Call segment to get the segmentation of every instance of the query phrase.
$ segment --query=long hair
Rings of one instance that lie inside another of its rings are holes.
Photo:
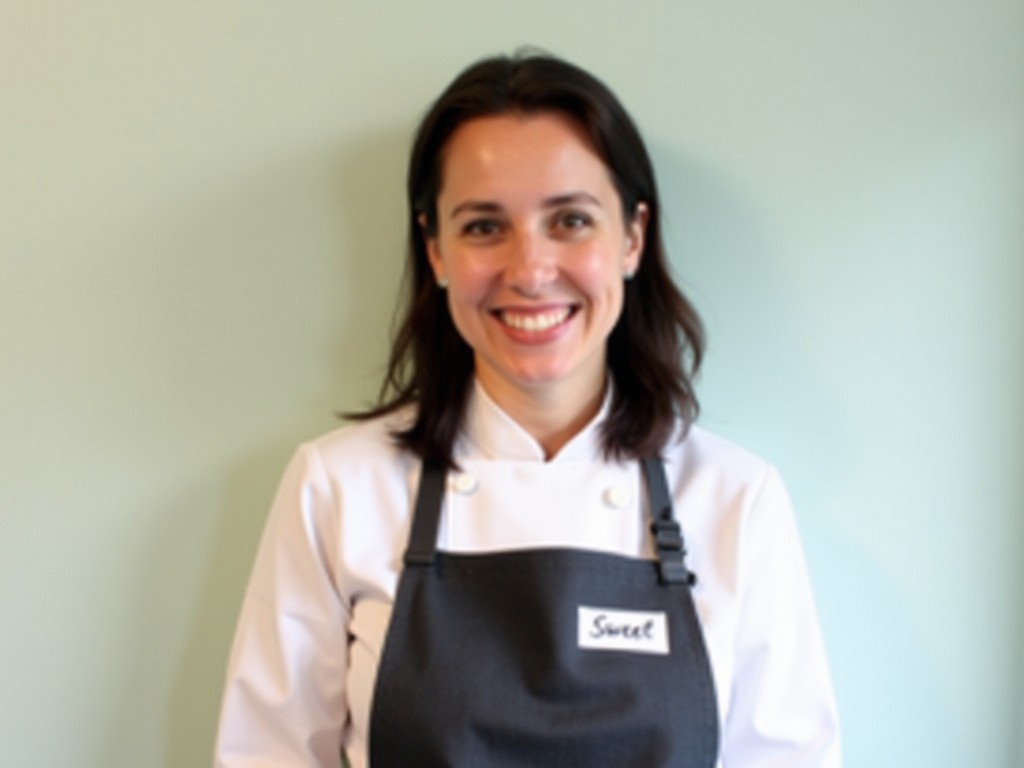
[[[624,220],[632,220],[639,202],[645,202],[648,212],[645,246],[635,276],[625,284],[623,310],[607,341],[607,361],[614,386],[609,415],[602,428],[603,451],[609,457],[624,459],[658,455],[681,420],[685,431],[699,412],[693,383],[704,349],[704,331],[696,311],[673,282],[665,256],[660,227],[660,205],[652,164],[638,130],[611,90],[587,71],[552,56],[532,54],[488,58],[466,68],[443,92],[424,117],[415,136],[408,171],[408,261],[387,370],[375,408],[348,416],[364,420],[415,404],[413,423],[395,435],[400,443],[421,457],[453,467],[452,450],[461,425],[473,377],[473,352],[455,329],[443,290],[437,286],[427,258],[426,238],[437,234],[437,199],[442,183],[443,150],[457,128],[471,119],[506,114],[556,113],[567,117],[580,127],[608,169],[622,204]]]

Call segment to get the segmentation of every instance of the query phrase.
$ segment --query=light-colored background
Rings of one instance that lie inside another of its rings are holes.
[[[852,768],[1024,766],[1024,566],[1024,5],[1017,0],[818,2],[617,2],[602,1],[432,2],[7,0],[0,14],[0,763],[21,768],[180,768],[207,764],[232,625],[261,522],[280,472],[296,441],[334,427],[333,410],[366,402],[380,373],[403,236],[402,174],[409,133],[429,98],[469,60],[531,41],[594,69],[618,91],[645,131],[662,178],[674,264],[711,328],[711,351],[703,381],[704,423],[778,462],[797,502],[845,724],[845,753]]]

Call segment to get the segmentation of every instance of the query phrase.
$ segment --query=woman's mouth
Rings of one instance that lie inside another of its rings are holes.
[[[495,314],[502,323],[512,329],[526,333],[542,333],[558,326],[565,322],[575,310],[571,307],[562,307],[544,311],[520,312],[512,310],[499,310]]]

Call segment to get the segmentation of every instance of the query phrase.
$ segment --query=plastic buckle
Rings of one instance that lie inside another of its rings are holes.
[[[654,535],[659,563],[659,578],[662,584],[685,584],[692,587],[696,582],[696,575],[688,570],[685,565],[685,549],[680,527],[677,521],[671,518],[658,518],[651,523],[651,530]]]
[[[651,523],[651,530],[655,537],[657,549],[678,552],[683,551],[683,540],[679,524],[673,519],[657,519]]]
[[[678,585],[685,584],[692,587],[696,582],[696,575],[688,570],[685,566],[682,555],[672,556],[662,555],[659,559],[659,579],[662,584],[673,585]]]

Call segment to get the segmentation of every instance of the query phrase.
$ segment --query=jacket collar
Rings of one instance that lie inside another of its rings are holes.
[[[488,395],[478,380],[474,380],[467,407],[464,433],[456,450],[457,458],[480,458],[484,459],[541,462],[545,461],[543,448],[534,438],[498,405]],[[601,426],[607,415],[611,399],[611,384],[609,380],[601,407],[593,419],[568,442],[549,462],[582,461],[596,461],[602,458]]]

